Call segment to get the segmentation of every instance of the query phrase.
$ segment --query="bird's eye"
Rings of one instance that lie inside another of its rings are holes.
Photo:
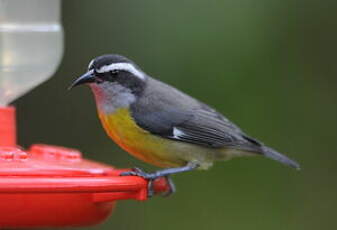
[[[100,75],[102,76],[100,77],[106,81],[110,81],[111,82],[115,81],[118,74],[118,70],[111,70],[111,71],[99,74],[98,73],[98,77]]]
[[[114,76],[118,74],[118,70],[114,70],[110,71],[110,74]]]
[[[98,80],[99,78],[101,82],[107,81],[112,82],[116,81],[116,77],[117,77],[119,71],[117,70],[113,70],[105,72],[99,72],[95,69],[94,68],[94,73]]]

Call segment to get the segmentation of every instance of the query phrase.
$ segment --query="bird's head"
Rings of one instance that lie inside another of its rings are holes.
[[[69,88],[70,89],[80,85],[86,84],[90,86],[95,96],[97,104],[105,104],[117,107],[128,106],[141,94],[145,87],[147,76],[138,66],[126,57],[114,54],[107,55],[104,55],[97,57],[90,61],[87,72],[74,81]]]
[[[100,87],[107,87],[115,85],[119,85],[128,89],[137,94],[141,89],[145,82],[147,77],[146,75],[137,65],[127,58],[123,56],[114,54],[104,55],[97,57],[90,61],[87,72],[78,78],[71,84],[70,89],[74,88],[76,86],[84,84],[89,84],[89,86]]]

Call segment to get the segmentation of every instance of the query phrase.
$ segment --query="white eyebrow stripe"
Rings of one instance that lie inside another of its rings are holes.
[[[135,68],[132,64],[128,63],[113,63],[113,64],[102,66],[100,69],[96,70],[99,73],[109,72],[115,70],[124,70],[129,72],[133,74],[139,78],[143,80],[145,79],[145,76],[143,72]]]
[[[92,65],[95,59],[91,60],[88,66],[88,68],[89,70]]]

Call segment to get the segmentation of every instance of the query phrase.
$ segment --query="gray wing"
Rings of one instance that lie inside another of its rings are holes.
[[[135,103],[131,107],[132,116],[138,125],[144,129],[152,133],[166,138],[209,147],[214,148],[218,148],[226,146],[250,151],[259,152],[261,144],[257,141],[247,136],[235,125],[215,110],[206,105],[171,87],[160,82],[152,83],[152,87],[151,91],[144,95]]]

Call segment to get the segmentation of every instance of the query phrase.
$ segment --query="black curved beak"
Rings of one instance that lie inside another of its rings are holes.
[[[86,83],[91,83],[96,81],[95,77],[94,72],[95,71],[91,70],[89,71],[75,80],[69,87],[68,90],[70,90],[75,87]]]

